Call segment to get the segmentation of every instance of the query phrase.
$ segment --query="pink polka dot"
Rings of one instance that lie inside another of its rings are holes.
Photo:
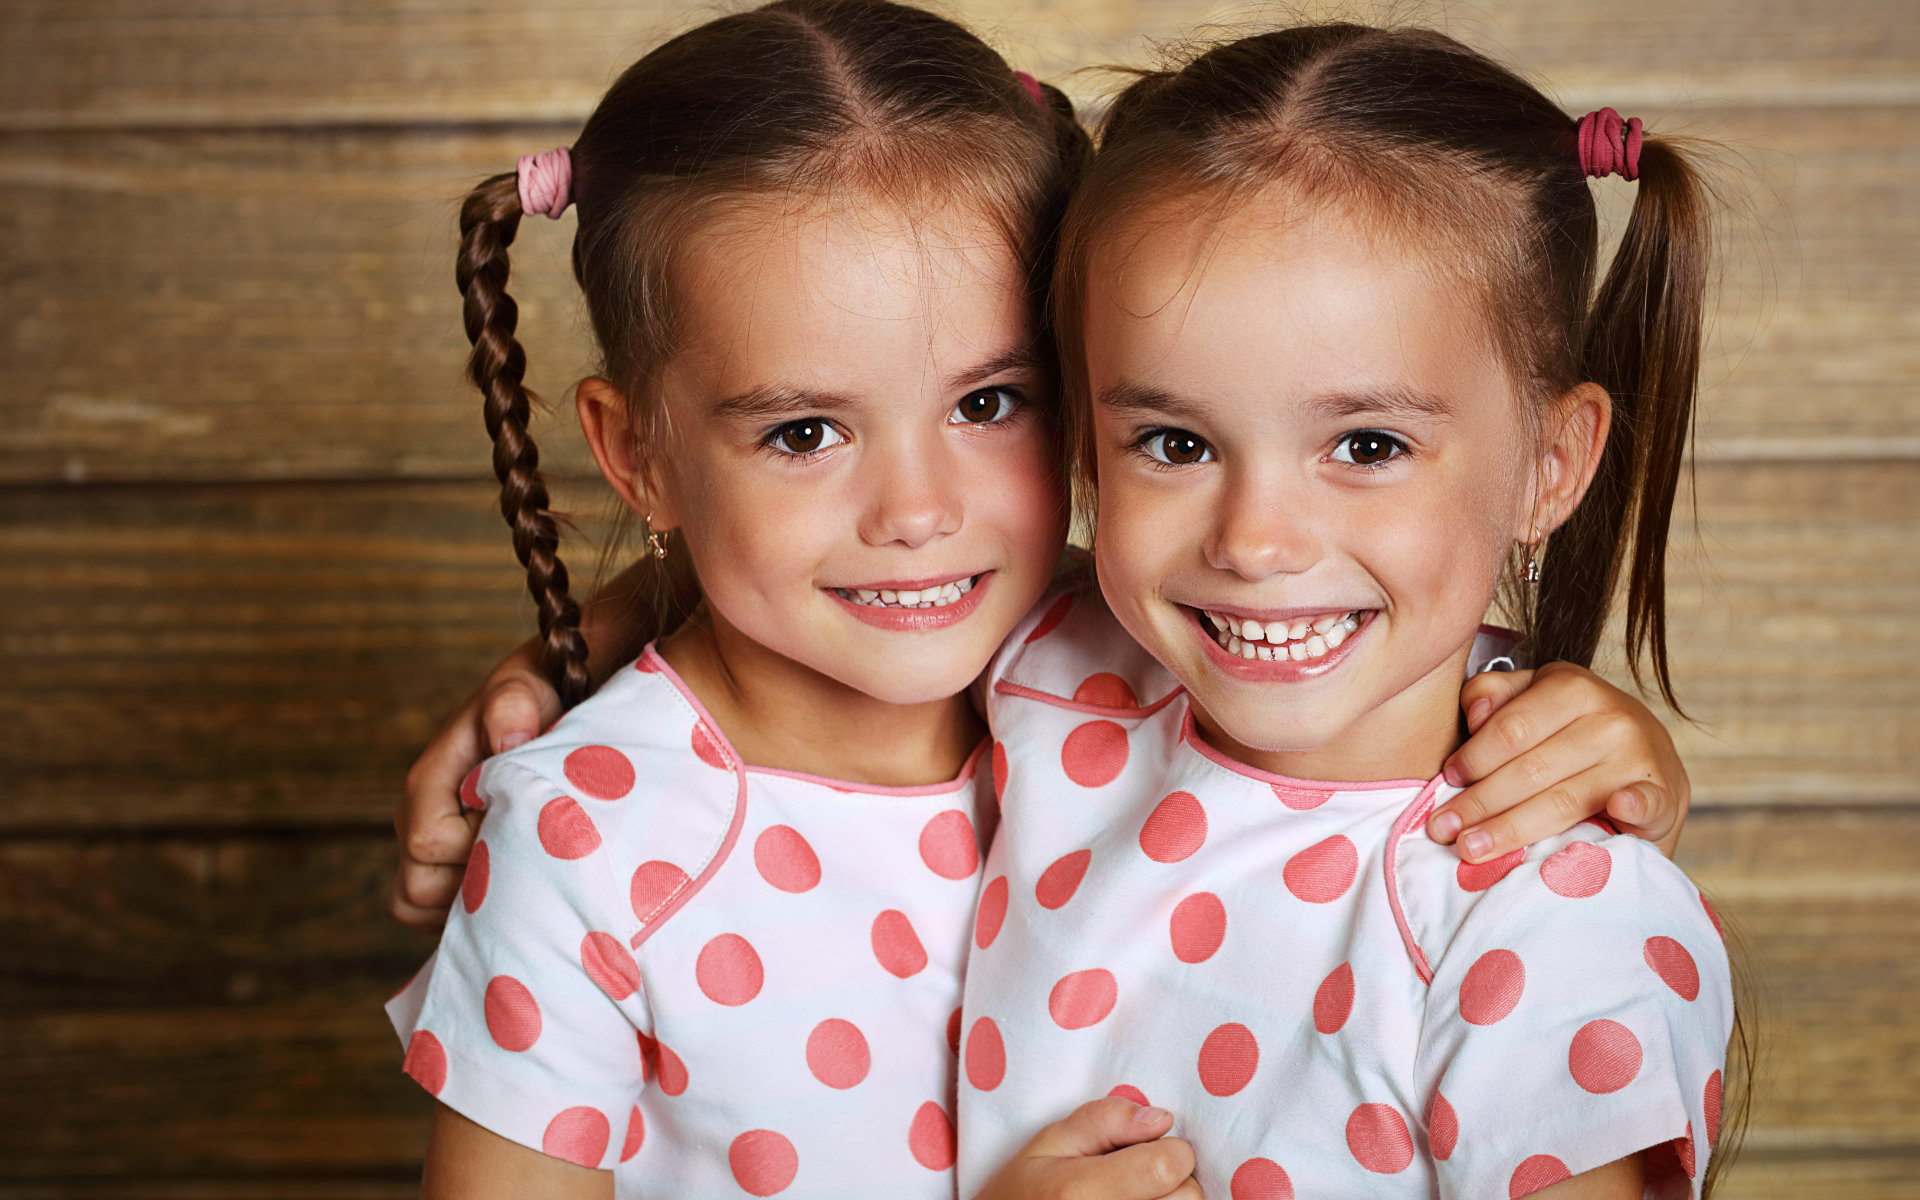
[[[696,978],[701,991],[710,999],[719,1004],[735,1007],[746,1004],[758,995],[763,985],[763,966],[757,953],[746,939],[736,934],[726,933],[710,939],[701,950],[696,960]]]
[[[1493,860],[1478,864],[1460,862],[1456,868],[1456,879],[1459,887],[1468,892],[1473,893],[1484,891],[1500,881],[1525,859],[1525,849],[1518,849]]]
[[[692,728],[691,737],[691,747],[698,758],[710,767],[723,770],[731,770],[731,764],[729,756],[722,742],[705,726],[704,722],[696,722]]]
[[[1592,843],[1574,842],[1561,849],[1541,864],[1540,875],[1547,887],[1560,896],[1571,898],[1586,898],[1597,894],[1603,889],[1610,875],[1611,859],[1606,848]]]
[[[641,984],[641,977],[635,960],[618,939],[606,933],[597,931],[586,934],[580,945],[581,963],[587,975],[613,1000],[623,1000],[637,991]]]
[[[1722,1114],[1723,1090],[1722,1072],[1716,1069],[1710,1076],[1705,1086],[1703,1096],[1704,1115],[1705,1119],[1704,1128],[1709,1150],[1715,1145],[1720,1131]]]
[[[549,1122],[542,1137],[542,1150],[546,1155],[587,1168],[597,1168],[605,1154],[611,1135],[610,1123],[604,1114],[591,1107],[577,1106],[563,1110]]]
[[[945,1171],[954,1165],[956,1154],[955,1130],[952,1120],[939,1104],[927,1100],[916,1111],[910,1126],[908,1141],[910,1151],[916,1162],[925,1168],[934,1171]]]
[[[1283,879],[1288,890],[1298,899],[1311,903],[1329,903],[1341,897],[1351,884],[1358,870],[1358,855],[1354,844],[1343,835],[1334,835],[1295,854],[1283,868]]]
[[[1629,1084],[1638,1074],[1642,1061],[1642,1049],[1635,1035],[1625,1026],[1615,1021],[1602,1019],[1589,1022],[1578,1031],[1572,1040],[1569,1051],[1569,1069],[1575,1081],[1587,1092],[1599,1094],[1615,1092]]]
[[[563,773],[574,786],[590,798],[601,800],[616,800],[625,796],[632,790],[635,780],[635,770],[625,755],[611,747],[595,745],[578,748],[567,755],[563,763]]]
[[[653,860],[641,864],[633,873],[630,883],[630,903],[633,911],[643,925],[657,919],[663,909],[692,882],[682,869],[668,862]]]
[[[1107,785],[1120,774],[1126,764],[1129,750],[1127,733],[1123,727],[1111,721],[1097,720],[1081,724],[1066,737],[1062,750],[1062,766],[1069,779],[1080,786],[1092,788]]]
[[[967,1037],[964,1064],[968,1081],[976,1090],[989,1091],[999,1086],[1005,1076],[1006,1062],[1004,1042],[996,1024],[991,1018],[981,1017],[975,1021]]]
[[[1048,1003],[1050,1015],[1061,1028],[1071,1030],[1089,1027],[1103,1020],[1111,1011],[1117,1000],[1117,984],[1111,972],[1097,968],[1070,973],[1059,980],[1051,990]]]
[[[537,820],[538,837],[544,849],[555,858],[570,860],[582,858],[597,849],[602,842],[597,828],[576,801],[564,796],[548,802],[542,809]]]
[[[976,911],[974,938],[976,946],[983,950],[991,946],[1000,931],[1006,915],[1009,897],[1008,877],[1001,875],[989,882],[983,890]]]
[[[1697,1168],[1696,1153],[1693,1136],[1693,1126],[1689,1120],[1683,1137],[1674,1140],[1673,1147],[1685,1174],[1690,1178],[1695,1174]]]
[[[463,806],[472,810],[484,810],[486,806],[485,799],[478,793],[478,784],[483,764],[474,767],[463,779],[459,792],[460,800]]]
[[[1149,1106],[1149,1102],[1145,1094],[1138,1088],[1128,1084],[1120,1084],[1111,1089],[1107,1096],[1112,1097],[1118,1097],[1127,1099],[1140,1106],[1145,1107]]]
[[[886,910],[878,915],[872,924],[870,938],[874,954],[881,967],[901,979],[912,977],[927,966],[928,956],[909,919],[899,910]]]
[[[411,1035],[403,1064],[403,1070],[431,1094],[437,1096],[445,1085],[448,1069],[448,1060],[443,1046],[435,1035],[425,1030],[417,1030]]]
[[[689,1073],[682,1060],[668,1047],[656,1041],[654,1045],[656,1050],[655,1076],[660,1090],[667,1096],[680,1096],[689,1085]]]
[[[1655,936],[1647,939],[1643,949],[1643,959],[1675,993],[1690,1002],[1697,998],[1699,990],[1699,974],[1694,959],[1681,943],[1669,937]]]
[[[927,822],[919,837],[919,853],[928,868],[941,877],[957,881],[970,879],[978,868],[979,854],[973,826],[965,814],[956,808],[938,814]]]
[[[490,850],[485,840],[476,841],[467,863],[460,890],[461,900],[466,911],[471,914],[481,906],[487,893],[490,881]]]
[[[625,1133],[619,1161],[623,1163],[630,1161],[641,1149],[645,1138],[645,1122],[641,1110],[636,1106],[631,1108],[628,1124]]]
[[[805,1052],[808,1068],[821,1083],[833,1088],[843,1090],[856,1086],[865,1079],[870,1069],[871,1059],[869,1046],[863,1034],[853,1023],[842,1019],[831,1018],[818,1023],[808,1036]]]
[[[1203,1087],[1212,1095],[1225,1096],[1237,1093],[1250,1082],[1258,1067],[1259,1049],[1253,1034],[1246,1026],[1236,1023],[1227,1023],[1217,1027],[1206,1037],[1198,1057],[1198,1074]]]
[[[1503,948],[1485,952],[1470,968],[1460,987],[1459,1011],[1463,1019],[1475,1025],[1492,1025],[1511,1013],[1521,997],[1525,983],[1524,965],[1516,954]]]
[[[1453,1107],[1437,1089],[1428,1116],[1429,1145],[1433,1158],[1444,1161],[1450,1158],[1457,1144],[1459,1130],[1457,1114]]]
[[[962,1007],[956,1007],[950,1014],[947,1024],[947,1041],[951,1052],[957,1057],[960,1049],[960,1040],[962,1024]]]
[[[786,1189],[797,1175],[799,1160],[795,1148],[787,1138],[771,1130],[753,1130],[737,1136],[729,1146],[728,1157],[731,1170],[738,1185],[751,1195],[764,1197],[776,1194]]]
[[[1323,980],[1316,991],[1313,1005],[1314,1025],[1321,1034],[1334,1034],[1342,1028],[1350,1015],[1355,993],[1354,975],[1350,963],[1342,963]]]
[[[1703,909],[1708,916],[1716,932],[1724,942],[1725,938],[1724,929],[1716,912],[1702,892],[1698,895]]]
[[[797,830],[785,825],[775,825],[767,828],[756,838],[754,846],[754,862],[762,878],[773,887],[788,893],[797,894],[809,891],[819,883],[821,876],[820,861],[809,843]]]
[[[1406,1168],[1413,1159],[1414,1149],[1406,1121],[1396,1109],[1385,1103],[1369,1103],[1358,1106],[1350,1115],[1346,1124],[1346,1141],[1355,1160],[1368,1171],[1379,1174],[1394,1174]]]
[[[534,1045],[540,1035],[542,1024],[540,1009],[530,991],[519,981],[510,976],[500,975],[490,980],[485,990],[483,1006],[486,1024],[494,1041],[504,1049],[516,1052],[524,1051]]]
[[[1514,1171],[1509,1182],[1509,1200],[1517,1200],[1545,1188],[1572,1178],[1571,1173],[1562,1161],[1550,1155],[1535,1155],[1524,1160]]]
[[[1200,892],[1184,898],[1174,909],[1169,922],[1170,939],[1173,951],[1180,961],[1191,964],[1206,961],[1218,950],[1223,940],[1226,927],[1226,915],[1223,904],[1214,893]]]
[[[1058,910],[1072,899],[1084,877],[1090,863],[1091,850],[1081,849],[1061,856],[1042,873],[1035,886],[1036,901],[1047,910]]]
[[[1025,643],[1031,643],[1045,637],[1056,629],[1065,618],[1072,606],[1072,596],[1063,595],[1057,599],[1040,621],[1025,639]]]
[[[1141,849],[1149,858],[1162,863],[1178,862],[1190,857],[1203,845],[1207,834],[1207,819],[1203,808],[1197,798],[1185,791],[1176,791],[1163,798],[1143,824],[1138,839]]]
[[[1305,788],[1285,784],[1275,783],[1270,785],[1277,798],[1289,809],[1297,811],[1309,811],[1323,805],[1333,794],[1332,790]]]
[[[997,742],[993,745],[990,757],[991,771],[994,795],[997,804],[1003,803],[1009,777],[1009,760],[1004,746]]]
[[[1285,1171],[1270,1159],[1257,1157],[1245,1161],[1234,1173],[1229,1184],[1230,1200],[1293,1200],[1294,1192],[1290,1179]]]
[[[1126,680],[1117,675],[1103,672],[1090,675],[1076,689],[1073,700],[1077,703],[1098,707],[1121,709],[1137,709],[1139,704],[1135,694]]]
[[[635,1030],[636,1034],[641,1070],[641,1080],[643,1084],[657,1072],[659,1053],[658,1043],[643,1031]]]

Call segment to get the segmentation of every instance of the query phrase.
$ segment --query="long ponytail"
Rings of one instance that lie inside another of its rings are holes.
[[[558,556],[559,531],[539,464],[538,450],[528,430],[532,396],[524,384],[526,355],[515,335],[519,309],[507,290],[510,265],[508,253],[523,215],[515,173],[489,177],[470,192],[460,212],[461,241],[455,276],[464,300],[464,326],[472,347],[467,374],[483,395],[485,424],[493,443],[492,467],[501,486],[499,510],[510,528],[516,557],[526,570],[528,590],[535,602],[545,670],[567,709],[584,699],[591,689],[586,642],[580,630],[580,608],[569,592],[568,572]]]

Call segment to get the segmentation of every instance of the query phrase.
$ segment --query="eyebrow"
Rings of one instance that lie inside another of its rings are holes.
[[[1342,420],[1364,415],[1449,420],[1456,414],[1452,404],[1438,396],[1415,389],[1390,386],[1371,390],[1331,393],[1314,397],[1304,403],[1310,414],[1325,420]],[[1124,380],[1102,391],[1097,402],[1118,416],[1193,421],[1206,414],[1206,406],[1160,387]]]
[[[747,421],[760,421],[779,416],[802,412],[832,412],[856,407],[860,401],[846,394],[780,385],[763,385],[720,401],[713,410],[720,418]],[[946,386],[951,391],[968,390],[995,377],[1018,370],[1033,371],[1038,369],[1039,359],[1032,346],[1021,346],[1004,351],[980,363],[957,372],[948,378]]]

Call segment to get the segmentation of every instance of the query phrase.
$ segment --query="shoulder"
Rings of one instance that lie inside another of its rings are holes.
[[[1014,697],[1106,716],[1135,716],[1159,708],[1181,689],[1176,679],[1126,632],[1110,611],[1096,588],[1089,586],[1045,595],[1015,628],[989,666],[988,682],[993,702]]]
[[[683,904],[728,853],[745,814],[745,775],[734,751],[695,699],[650,648],[634,663],[622,668],[592,697],[568,713],[544,735],[484,764],[470,795],[486,812],[480,838],[493,844],[491,855],[516,854],[547,875],[576,882],[594,881],[618,893],[631,936],[637,940]]]

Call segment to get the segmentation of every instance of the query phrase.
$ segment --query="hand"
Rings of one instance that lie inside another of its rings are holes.
[[[1061,1120],[1045,1127],[995,1175],[974,1200],[1201,1200],[1202,1192],[1192,1176],[1195,1161],[1190,1145],[1182,1139],[1164,1137],[1174,1120],[1166,1110],[1140,1106],[1122,1097],[1108,1097],[1085,1104]]]
[[[1449,782],[1471,786],[1435,811],[1428,821],[1428,835],[1442,844],[1453,843],[1467,862],[1484,862],[1563,831],[1602,812],[1622,831],[1651,841],[1671,858],[1690,805],[1690,783],[1669,735],[1645,704],[1580,667],[1557,661],[1535,671],[1491,672],[1472,677],[1461,691],[1470,739],[1452,754],[1443,769]]]
[[[395,829],[402,850],[390,898],[390,910],[401,923],[420,932],[434,932],[442,927],[463,879],[465,866],[482,814],[463,808],[458,794],[463,780],[483,759],[529,741],[560,716],[558,696],[537,667],[536,642],[529,641],[500,663],[422,753],[408,772],[405,795],[395,812]]]

